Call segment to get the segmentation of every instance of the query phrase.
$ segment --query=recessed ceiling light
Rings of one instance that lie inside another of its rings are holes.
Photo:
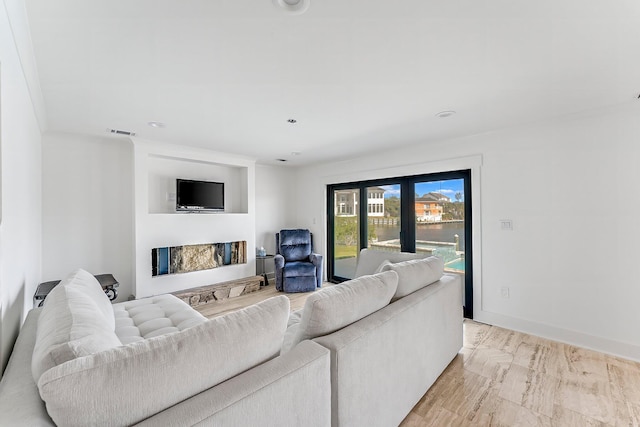
[[[442,111],[437,113],[435,116],[439,118],[444,118],[449,117],[455,114],[456,114],[456,112],[451,110],[445,110],[447,111]]]
[[[153,121],[147,122],[148,126],[155,128],[164,128],[165,126],[165,124],[161,122]]]
[[[296,124],[297,122],[297,120],[292,118],[290,119],[288,119],[287,122],[291,124]]]
[[[308,9],[310,4],[310,0],[272,0],[274,5],[279,8],[282,9],[291,14],[302,14]]]

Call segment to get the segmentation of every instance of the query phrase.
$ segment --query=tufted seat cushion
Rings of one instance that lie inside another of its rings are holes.
[[[206,318],[180,299],[172,295],[162,295],[143,299],[114,304],[113,309],[115,317],[115,333],[123,345],[139,341],[173,332],[178,332],[205,322]]]

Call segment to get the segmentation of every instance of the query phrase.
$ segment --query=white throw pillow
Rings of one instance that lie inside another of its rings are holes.
[[[111,330],[115,330],[115,319],[112,304],[108,297],[103,290],[97,279],[90,273],[82,269],[77,269],[61,282],[58,286],[75,286],[93,300],[103,317],[106,323]],[[48,297],[45,301],[45,306],[48,299]]]
[[[319,290],[307,298],[301,317],[299,322],[292,321],[286,333],[281,352],[283,354],[289,351],[301,341],[329,334],[357,321],[387,305],[396,291],[398,283],[398,275],[393,272],[383,272],[375,275],[361,277]]]
[[[65,286],[61,284],[55,287],[49,294],[38,320],[35,345],[32,357],[32,374],[36,383],[44,372],[60,364],[75,358],[84,356],[122,345],[114,331],[106,322],[94,300],[76,286]]]
[[[442,259],[438,257],[433,256],[423,259],[410,260],[396,263],[391,263],[383,266],[383,271],[395,271],[398,275],[398,284],[396,292],[393,297],[392,302],[439,280],[442,276],[444,272],[444,264]]]
[[[46,403],[47,411],[57,425],[132,425],[277,356],[282,342],[289,314],[289,299],[282,295],[184,330],[115,348],[85,357],[75,359],[46,371],[37,383],[41,398]]]

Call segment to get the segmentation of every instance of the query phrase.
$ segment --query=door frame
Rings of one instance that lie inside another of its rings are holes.
[[[415,238],[416,234],[415,221],[415,199],[414,184],[421,182],[436,181],[456,179],[463,179],[465,219],[464,223],[465,243],[464,305],[464,317],[473,319],[473,238],[472,225],[473,221],[472,202],[472,169],[463,169],[451,171],[430,173],[380,179],[357,181],[327,185],[327,279],[333,282],[341,282],[350,279],[334,276],[334,253],[334,208],[334,190],[359,189],[358,209],[359,221],[359,244],[358,253],[362,249],[367,247],[367,187],[390,185],[400,185],[401,190],[400,199],[400,236],[401,252],[415,252]]]

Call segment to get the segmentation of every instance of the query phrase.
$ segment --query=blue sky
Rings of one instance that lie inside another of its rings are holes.
[[[449,197],[453,201],[455,201],[455,193],[460,192],[463,196],[462,200],[464,200],[463,181],[463,179],[454,179],[452,180],[436,181],[420,183],[416,184],[416,193],[420,196],[430,192],[437,192]],[[400,196],[400,185],[388,185],[386,186],[381,186],[381,188],[385,189],[385,198],[393,196]]]

